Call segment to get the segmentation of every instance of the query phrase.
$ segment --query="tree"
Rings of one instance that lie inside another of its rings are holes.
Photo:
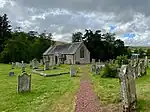
[[[72,42],[78,42],[82,41],[82,36],[84,35],[80,32],[75,32],[77,33],[73,33],[72,36]]]
[[[2,15],[4,16],[0,16],[0,53],[1,53],[4,47],[4,43],[10,38],[11,38],[11,27],[10,23],[9,25],[10,21],[8,21],[8,18],[6,14]]]
[[[141,47],[138,51],[140,59],[141,58],[142,58],[145,52]]]
[[[86,29],[84,35],[82,36],[78,35],[78,33],[73,33],[77,35],[73,35],[73,42],[77,42],[81,40],[83,40],[86,46],[90,52],[91,56],[91,58],[93,58],[97,60],[99,59],[103,60],[107,60],[110,59],[115,58],[120,55],[126,54],[127,53],[127,49],[128,48],[124,47],[124,42],[119,39],[115,39],[115,34],[111,33],[102,33],[101,30],[96,30],[94,33],[92,30],[88,29]],[[82,34],[81,32],[80,34]]]
[[[150,56],[150,49],[147,49],[146,55],[149,56]]]
[[[139,53],[139,50],[138,49],[134,49],[134,53],[137,53],[135,54]]]

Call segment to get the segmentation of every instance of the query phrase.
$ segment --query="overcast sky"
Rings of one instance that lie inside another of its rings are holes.
[[[5,13],[7,14],[11,23],[13,27],[19,26],[23,28],[24,31],[35,30],[39,32],[45,30],[52,33],[55,40],[70,41],[72,33],[76,31],[84,31],[84,29],[93,29],[91,30],[99,29],[103,31],[111,32],[115,32],[117,37],[125,41],[125,45],[150,45],[150,0],[0,0],[0,13],[1,15]]]

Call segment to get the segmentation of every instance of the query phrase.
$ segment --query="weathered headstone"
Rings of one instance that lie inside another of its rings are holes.
[[[76,76],[76,71],[77,73],[76,68],[76,67],[72,65],[70,67],[70,75],[71,77]]]
[[[134,79],[138,78],[138,72],[139,72],[138,68],[138,64],[137,64],[132,67],[133,69],[133,71]]]
[[[9,72],[9,76],[14,76],[14,72]]]
[[[29,66],[32,70],[32,61],[29,62]]]
[[[146,55],[144,61],[144,65],[147,69],[148,65],[148,57]]]
[[[25,72],[25,65],[26,64],[22,63],[22,72]]]
[[[32,62],[32,68],[34,69],[38,69],[39,67],[39,61],[38,63],[37,59],[33,59]]]
[[[121,86],[121,98],[123,102],[123,107],[124,111],[122,112],[131,112],[136,109],[136,103],[137,99],[136,92],[136,88],[134,76],[132,70],[128,67],[130,66],[124,65],[122,65],[119,75]]]
[[[100,73],[100,67],[98,66],[96,66],[96,74],[99,75]]]
[[[46,61],[44,65],[44,70],[49,70],[49,61]]]
[[[95,63],[95,59],[92,59],[92,63]]]
[[[12,63],[12,69],[14,69],[16,64],[13,62]]]
[[[40,65],[43,65],[43,60],[41,58],[40,63]]]
[[[21,76],[18,76],[18,90],[19,94],[21,92],[27,92],[31,91],[31,75],[28,75],[28,74],[24,72]]]
[[[141,73],[141,75],[146,75],[146,68],[144,64],[144,60],[143,59],[140,63]]]
[[[95,72],[96,70],[96,66],[97,65],[93,64],[91,66],[91,72]]]

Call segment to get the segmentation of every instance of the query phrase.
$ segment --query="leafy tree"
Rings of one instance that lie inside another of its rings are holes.
[[[147,49],[146,55],[149,56],[150,56],[150,49]]]
[[[141,58],[142,58],[145,52],[141,47],[138,51],[140,59]]]
[[[93,58],[97,60],[99,59],[104,60],[112,59],[118,57],[116,56],[122,55],[127,53],[127,49],[124,45],[124,42],[119,39],[115,39],[115,34],[109,33],[102,33],[100,30],[96,30],[94,33],[92,30],[86,29],[84,35],[83,34],[82,39],[87,47],[91,54],[91,58]],[[76,38],[74,35],[74,40],[77,40],[78,40],[79,37],[77,37],[77,39]]]
[[[73,33],[72,36],[72,42],[80,42],[82,39],[83,34],[80,32],[75,32],[77,33]]]
[[[135,54],[139,53],[139,50],[138,49],[134,49],[134,53],[137,53]]]
[[[9,23],[8,18],[6,14],[2,15],[4,16],[0,16],[0,53],[1,53],[4,47],[4,43],[10,38],[11,38],[11,25],[9,24],[10,22]]]

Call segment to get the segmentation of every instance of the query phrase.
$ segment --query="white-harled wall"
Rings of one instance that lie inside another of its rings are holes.
[[[90,63],[90,53],[84,44],[82,44],[77,50],[74,56],[75,60],[75,62],[80,62],[81,64],[85,64]],[[80,50],[83,46],[84,48],[84,58],[80,58]]]

